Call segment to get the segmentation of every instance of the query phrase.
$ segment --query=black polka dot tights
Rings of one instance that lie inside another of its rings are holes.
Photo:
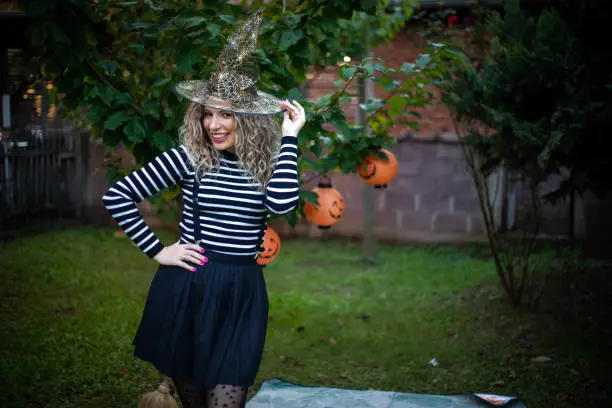
[[[174,381],[175,386],[183,408],[244,408],[246,403],[247,391],[247,387],[220,384],[211,389],[207,389],[198,387],[194,387],[180,382]]]

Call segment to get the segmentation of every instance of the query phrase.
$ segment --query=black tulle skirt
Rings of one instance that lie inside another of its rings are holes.
[[[136,357],[151,363],[162,373],[174,379],[196,386],[211,388],[219,384],[227,384],[247,387],[252,385],[260,365],[265,341],[268,318],[268,297],[262,268],[250,257],[239,257],[207,252],[208,264],[198,267],[196,273],[177,267],[161,266],[152,280],[142,318],[133,342]]]

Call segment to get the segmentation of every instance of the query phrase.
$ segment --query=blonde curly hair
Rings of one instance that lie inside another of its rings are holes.
[[[243,115],[234,113],[236,124],[235,153],[240,167],[244,168],[254,181],[258,183],[260,190],[264,191],[268,181],[271,177],[276,163],[276,159],[280,146],[280,124],[276,118],[266,115]],[[200,177],[219,166],[219,156],[206,133],[202,121],[205,106],[192,102],[187,109],[182,126],[179,129],[179,142],[187,148],[196,174]]]

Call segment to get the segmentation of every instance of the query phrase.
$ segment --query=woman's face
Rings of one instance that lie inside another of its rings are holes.
[[[236,131],[236,122],[235,115],[231,112],[217,109],[209,107],[205,107],[203,111],[203,126],[214,147],[218,150],[224,150],[233,151],[235,145]]]

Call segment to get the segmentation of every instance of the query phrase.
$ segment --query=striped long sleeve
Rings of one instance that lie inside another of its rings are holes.
[[[104,195],[102,200],[106,208],[117,222],[120,227],[133,242],[147,255],[152,258],[165,247],[145,222],[136,205],[139,202],[166,188],[176,185],[191,171],[186,151],[182,146],[170,150],[160,155],[140,169],[131,173],[112,185]]]
[[[298,148],[297,149],[298,138],[295,136],[283,136],[281,142],[281,146],[276,165],[273,173],[266,187],[266,193],[264,203],[266,209],[272,213],[279,214],[286,214],[296,209],[299,204],[299,186],[297,166]]]

